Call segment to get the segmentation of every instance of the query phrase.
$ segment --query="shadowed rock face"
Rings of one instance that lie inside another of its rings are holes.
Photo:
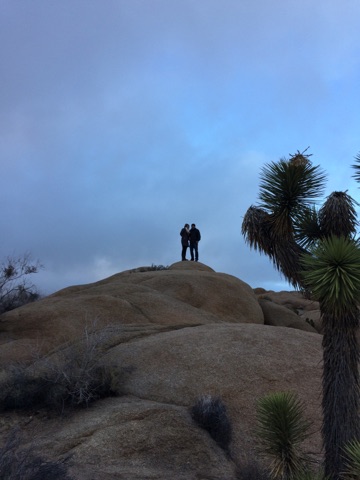
[[[2,414],[1,432],[5,433],[13,425],[20,424],[25,436],[24,441],[34,444],[37,449],[51,458],[60,459],[71,453],[73,477],[77,479],[182,479],[236,479],[236,465],[254,451],[255,407],[259,397],[273,391],[295,391],[306,404],[308,416],[314,421],[314,431],[320,431],[321,336],[299,317],[307,308],[307,302],[296,293],[285,293],[276,301],[276,292],[253,291],[247,284],[232,276],[215,272],[203,263],[179,262],[164,270],[153,271],[141,268],[120,273],[96,283],[66,288],[38,302],[0,316],[0,361],[3,366],[20,359],[30,361],[35,348],[45,354],[56,356],[57,349],[66,342],[76,342],[86,327],[107,332],[101,361],[119,373],[121,396],[97,401],[88,408],[61,418],[41,412],[36,414],[11,413]],[[233,427],[233,438],[230,459],[206,432],[195,425],[188,410],[201,394],[219,395],[227,408]],[[308,443],[308,449],[319,455],[320,441],[318,433]]]

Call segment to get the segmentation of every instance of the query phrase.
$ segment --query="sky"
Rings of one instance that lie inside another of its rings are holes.
[[[308,148],[312,162],[328,173],[325,196],[336,190],[346,190],[360,201],[351,166],[360,150],[360,1],[349,0],[157,0],[0,0],[0,200],[2,207],[0,218],[0,260],[28,252],[45,267],[32,279],[44,295],[69,286],[95,282],[116,273],[141,266],[173,264],[181,259],[180,230],[186,223],[196,223],[202,235],[198,259],[218,272],[234,275],[252,286],[278,291],[292,289],[266,256],[250,250],[241,234],[242,219],[249,206],[258,202],[259,172],[264,165]]]

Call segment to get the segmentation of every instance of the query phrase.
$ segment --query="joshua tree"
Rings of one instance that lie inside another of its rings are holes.
[[[316,210],[314,204],[319,201],[325,187],[326,174],[317,166],[313,166],[310,160],[310,155],[298,152],[287,160],[285,159],[267,164],[262,168],[260,176],[260,189],[259,198],[261,203],[257,206],[251,205],[244,217],[242,225],[242,232],[248,244],[254,249],[266,254],[273,262],[276,267],[294,287],[303,287],[304,283],[301,273],[300,258],[305,254],[310,252],[312,247],[320,240],[332,234],[350,237],[355,234],[357,224],[354,200],[345,192],[334,192],[328,197],[320,210]]]
[[[338,479],[344,468],[344,461],[343,448],[348,442],[360,440],[359,409],[360,405],[359,374],[358,370],[359,350],[357,335],[359,321],[358,304],[360,300],[360,249],[358,243],[351,239],[343,237],[331,236],[320,243],[311,255],[305,256],[303,260],[305,280],[315,298],[319,300],[322,317],[323,333],[323,375],[322,379],[323,389],[322,402],[323,418],[322,433],[325,450],[325,474],[334,479]]]
[[[346,192],[335,191],[328,197],[319,211],[310,203],[317,200],[323,191],[325,176],[318,167],[313,167],[307,154],[298,152],[289,159],[267,165],[262,169],[259,198],[262,202],[259,207],[251,206],[245,215],[242,226],[242,232],[250,246],[269,256],[278,270],[280,270],[293,286],[305,289],[320,301],[323,327],[323,396],[322,400],[323,416],[322,432],[325,451],[325,472],[331,479],[338,479],[343,465],[342,449],[348,441],[359,440],[359,374],[358,370],[359,348],[356,335],[359,321],[357,305],[360,299],[360,256],[359,243],[354,239],[357,223],[355,207],[356,203]],[[360,181],[360,166],[354,166],[357,170],[355,178]],[[360,163],[360,156],[355,159]]]

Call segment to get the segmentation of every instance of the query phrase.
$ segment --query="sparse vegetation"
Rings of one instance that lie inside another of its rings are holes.
[[[360,441],[353,441],[345,446],[343,454],[345,460],[344,463],[344,470],[341,475],[342,480],[360,480]]]
[[[152,264],[151,266],[145,267],[141,267],[140,270],[141,272],[154,271],[158,271],[165,270],[169,269],[169,266],[159,265]]]
[[[258,417],[258,425],[257,434],[260,454],[271,460],[270,469],[270,475],[273,480],[289,480],[293,479],[298,475],[303,475],[307,473],[311,460],[309,456],[305,453],[302,447],[302,443],[309,435],[310,422],[305,419],[304,406],[297,398],[294,394],[287,392],[276,392],[265,396],[259,400],[257,413]]]
[[[55,461],[51,461],[40,456],[35,452],[33,447],[23,448],[23,440],[18,430],[13,430],[6,438],[3,445],[0,448],[0,480],[72,480],[67,471],[67,467],[65,462]]]
[[[204,395],[199,398],[191,409],[191,415],[193,420],[202,428],[207,431],[220,447],[228,454],[231,454],[229,449],[232,437],[232,427],[224,404],[220,398],[209,395]]]
[[[24,255],[19,257],[9,257],[0,265],[0,314],[14,309],[31,302],[37,300],[40,296],[36,288],[29,280],[29,276],[38,272],[42,265],[37,261],[33,262],[29,254]]]
[[[10,365],[5,372],[5,377],[0,384],[0,404],[3,410],[10,409],[27,409],[41,406],[61,412],[67,407],[82,407],[100,398],[116,395],[118,391],[116,373],[114,369],[101,363],[101,358],[107,334],[106,330],[98,332],[89,332],[86,328],[83,338],[78,342],[64,347],[52,355],[41,358],[29,366],[21,365]]]

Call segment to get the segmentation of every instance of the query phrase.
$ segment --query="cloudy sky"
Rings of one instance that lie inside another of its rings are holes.
[[[253,286],[277,290],[291,288],[273,268],[268,258],[249,250],[241,235],[242,218],[249,206],[257,202],[260,167],[309,146],[313,162],[328,172],[327,192],[346,189],[359,200],[360,192],[352,177],[351,165],[360,150],[360,1],[351,0],[129,0],[0,0],[0,144],[1,258],[29,252],[46,267],[33,280],[45,294],[67,286],[92,282],[124,270],[151,264],[169,265],[180,260],[180,230],[184,223],[195,222],[201,231],[200,260],[219,272],[231,273]]]

